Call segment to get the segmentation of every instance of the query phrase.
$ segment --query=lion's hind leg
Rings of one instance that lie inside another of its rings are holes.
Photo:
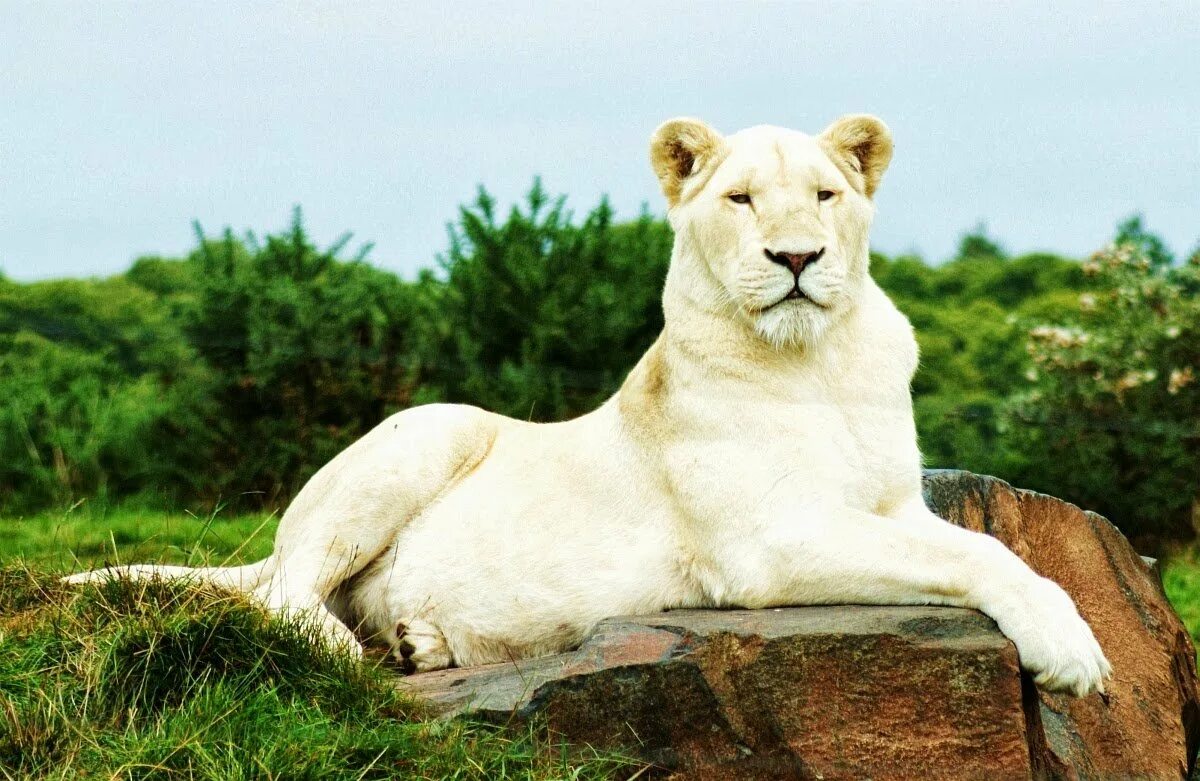
[[[490,450],[496,431],[487,414],[475,408],[452,405],[433,405],[415,408],[393,415],[325,466],[306,484],[283,517],[276,538],[274,555],[280,563],[270,578],[255,591],[270,610],[309,617],[333,644],[361,654],[361,648],[346,621],[350,616],[335,616],[325,605],[334,592],[387,550],[395,541],[400,530],[482,461]]]

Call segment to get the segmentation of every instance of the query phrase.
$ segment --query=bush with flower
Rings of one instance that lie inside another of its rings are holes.
[[[1029,388],[1010,399],[1004,418],[1004,437],[1011,446],[1012,480],[1064,496],[1110,517],[1128,533],[1155,548],[1160,542],[1194,536],[1200,498],[1200,250],[1184,263],[1162,262],[1137,241],[1119,241],[1091,257],[1083,266],[1093,284],[1079,298],[1079,307],[1063,323],[1038,325],[1029,332],[1027,348],[1031,361]]]

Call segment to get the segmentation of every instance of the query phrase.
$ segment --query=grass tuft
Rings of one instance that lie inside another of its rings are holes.
[[[564,751],[535,728],[508,731],[462,721],[436,722],[392,685],[391,672],[329,651],[305,625],[271,616],[234,593],[179,582],[111,580],[92,587],[65,587],[54,574],[21,564],[0,567],[0,778],[241,779],[598,779],[628,775],[636,769],[618,758]]]

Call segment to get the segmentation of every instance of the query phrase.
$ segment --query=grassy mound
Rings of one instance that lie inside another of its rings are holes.
[[[95,587],[62,587],[55,576],[19,565],[0,568],[0,775],[6,778],[62,778],[331,779],[503,779],[606,778],[635,772],[615,758],[570,756],[532,729],[517,733],[466,723],[432,721],[390,684],[388,671],[329,653],[302,626],[275,619],[228,592],[173,583],[111,581]]]

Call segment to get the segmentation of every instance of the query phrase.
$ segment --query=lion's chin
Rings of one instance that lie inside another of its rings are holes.
[[[783,349],[811,345],[820,339],[827,327],[829,318],[822,308],[807,298],[792,298],[780,302],[758,313],[754,319],[754,329],[758,336],[777,348]]]

